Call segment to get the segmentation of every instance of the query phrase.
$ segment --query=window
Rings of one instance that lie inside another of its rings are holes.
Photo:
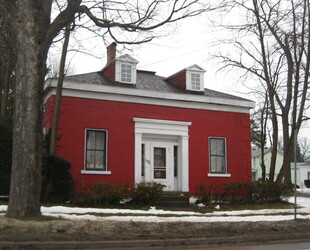
[[[86,132],[86,153],[85,166],[85,170],[106,171],[107,167],[106,166],[106,151],[107,153],[106,147],[107,131],[101,130],[95,130],[87,129]]]
[[[130,64],[121,63],[121,82],[126,82],[131,83],[132,81],[132,65]]]
[[[191,90],[198,90],[198,92],[201,88],[200,84],[201,85],[200,73],[192,73],[190,74]]]
[[[213,174],[226,174],[227,169],[226,164],[226,142],[225,138],[209,138],[210,161],[210,173]]]
[[[204,76],[205,70],[199,66],[197,65],[193,65],[191,66],[186,68],[186,90],[198,92],[203,92],[204,90]]]
[[[310,172],[307,172],[307,179],[310,180]]]
[[[136,84],[137,72],[136,66],[138,63],[138,61],[132,57],[128,55],[124,55],[119,57],[115,58],[115,82],[118,83],[133,84],[131,85]]]
[[[174,177],[178,177],[178,146],[174,146]]]
[[[145,144],[142,144],[141,147],[141,176],[144,176],[145,168]]]
[[[154,179],[166,179],[166,148],[154,147]]]

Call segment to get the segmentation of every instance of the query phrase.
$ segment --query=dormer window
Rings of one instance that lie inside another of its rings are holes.
[[[201,92],[204,91],[204,74],[205,70],[204,70],[200,67],[197,65],[193,65],[193,66],[186,68],[186,89],[192,91],[197,91]]]
[[[121,63],[121,82],[131,83],[132,81],[133,72],[132,71],[132,66],[131,64]]]
[[[115,80],[117,82],[129,84],[136,84],[136,66],[138,62],[138,61],[128,55],[124,55],[117,58],[115,60],[116,65]]]
[[[190,84],[191,90],[195,90],[200,91],[201,79],[201,74],[199,73],[190,73]]]

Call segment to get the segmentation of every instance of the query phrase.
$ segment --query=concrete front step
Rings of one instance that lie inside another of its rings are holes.
[[[165,192],[162,196],[160,200],[158,205],[162,207],[167,207],[171,208],[176,207],[174,208],[184,207],[188,207],[189,203],[189,195],[188,193],[174,192]]]

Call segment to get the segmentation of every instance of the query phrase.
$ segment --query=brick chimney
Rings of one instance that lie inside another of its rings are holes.
[[[109,64],[115,59],[116,55],[116,48],[117,44],[114,42],[112,43],[108,46],[107,47],[107,65]]]

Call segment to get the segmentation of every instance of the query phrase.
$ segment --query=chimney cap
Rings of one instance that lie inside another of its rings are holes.
[[[111,63],[111,62],[115,60],[116,56],[116,48],[117,44],[114,42],[113,42],[109,45],[108,45],[106,49],[107,49],[107,65]]]
[[[106,47],[115,46],[116,47],[117,46],[116,42],[112,42],[111,44]]]

